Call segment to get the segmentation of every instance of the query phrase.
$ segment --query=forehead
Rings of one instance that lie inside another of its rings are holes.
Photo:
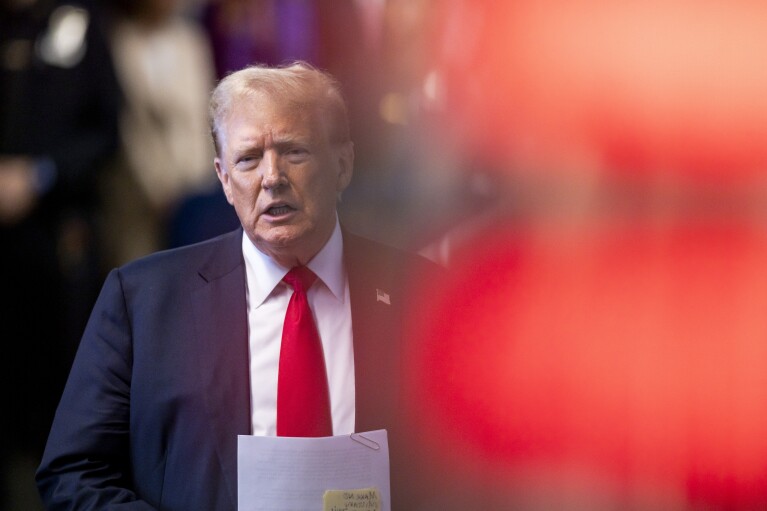
[[[319,141],[326,140],[327,130],[327,123],[323,122],[323,117],[317,104],[309,98],[292,98],[266,94],[261,92],[251,92],[235,96],[221,126],[226,138],[242,136],[257,137],[269,134],[273,136],[277,135],[310,137]]]

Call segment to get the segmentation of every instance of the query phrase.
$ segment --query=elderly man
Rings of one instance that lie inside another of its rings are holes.
[[[55,419],[38,476],[39,489],[49,509],[224,510],[237,508],[236,435],[326,436],[384,428],[393,433],[391,447],[394,456],[403,388],[398,377],[405,356],[400,334],[404,310],[414,308],[404,285],[409,275],[425,275],[438,271],[423,259],[401,253],[347,233],[339,226],[335,203],[352,176],[353,155],[344,103],[332,78],[300,62],[285,68],[250,67],[228,76],[216,87],[211,100],[212,131],[216,147],[215,167],[226,197],[236,210],[243,229],[197,245],[155,254],[113,271],[107,279],[87,327]],[[392,466],[394,493],[400,470]]]

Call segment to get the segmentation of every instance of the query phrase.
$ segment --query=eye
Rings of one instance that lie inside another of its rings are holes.
[[[300,163],[306,160],[309,156],[309,152],[306,148],[300,147],[291,147],[284,153],[290,163]]]
[[[246,169],[256,166],[260,160],[261,156],[256,154],[244,154],[236,158],[235,165],[237,168]]]

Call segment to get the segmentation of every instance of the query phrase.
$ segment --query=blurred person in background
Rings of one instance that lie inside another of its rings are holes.
[[[185,2],[181,0],[113,0],[116,20],[110,37],[117,75],[125,96],[125,105],[120,118],[120,156],[115,166],[104,181],[102,192],[105,198],[104,236],[107,253],[107,267],[113,267],[168,246],[170,222],[177,208],[188,196],[212,189],[215,185],[211,165],[213,154],[207,130],[207,98],[215,79],[209,43],[205,34],[193,20],[184,15]]]
[[[5,347],[0,370],[2,380],[0,457],[3,493],[0,497],[0,508],[34,509],[34,501],[26,501],[22,491],[31,487],[34,461],[40,456],[50,421],[79,337],[97,293],[99,280],[97,242],[94,226],[94,212],[97,205],[95,183],[104,164],[113,155],[117,141],[117,117],[120,95],[103,29],[103,18],[94,4],[88,1],[4,0],[0,4],[0,248],[0,337]]]

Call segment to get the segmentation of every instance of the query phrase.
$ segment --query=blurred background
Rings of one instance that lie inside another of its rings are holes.
[[[107,270],[154,250],[191,243],[231,229],[238,224],[216,183],[207,128],[206,97],[218,78],[249,63],[279,64],[303,58],[339,78],[349,105],[356,155],[354,179],[341,204],[342,221],[351,231],[426,255],[451,269],[430,314],[410,326],[418,341],[409,357],[412,398],[407,406],[421,419],[414,435],[442,488],[419,509],[585,509],[690,510],[767,508],[767,144],[767,5],[760,1],[448,0],[0,0],[0,337],[7,349],[2,358],[2,509],[38,509],[32,477],[78,339]]]

